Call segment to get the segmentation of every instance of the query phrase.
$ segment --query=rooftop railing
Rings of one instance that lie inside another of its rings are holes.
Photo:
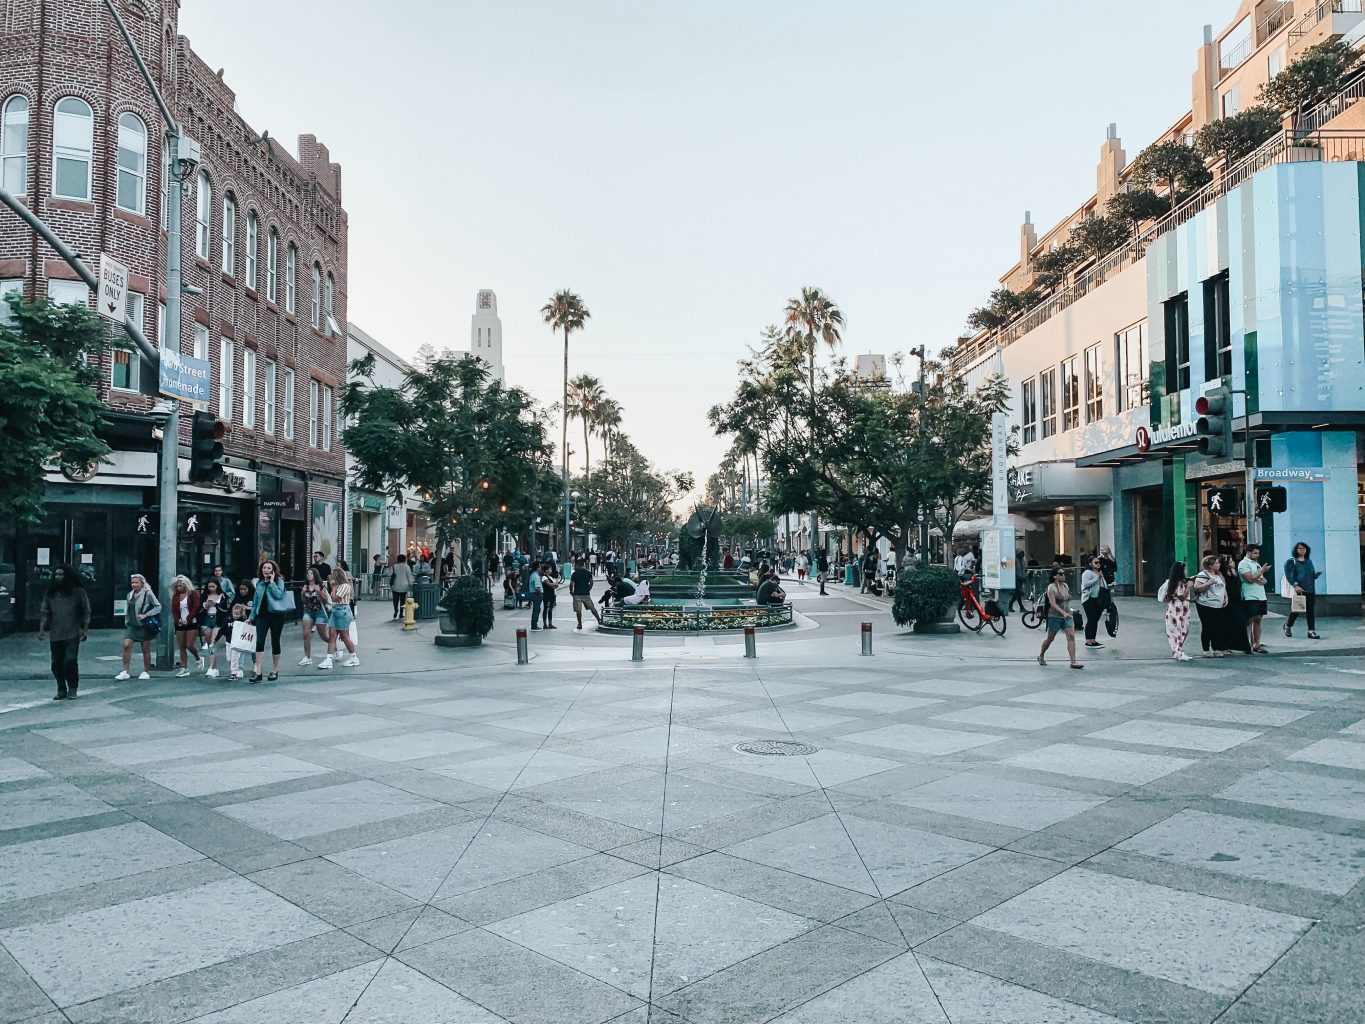
[[[1290,30],[1289,41],[1292,45],[1313,30],[1318,24],[1333,14],[1348,13],[1365,13],[1365,0],[1323,0],[1309,10]]]

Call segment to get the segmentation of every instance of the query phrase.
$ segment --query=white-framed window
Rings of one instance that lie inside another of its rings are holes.
[[[1241,89],[1240,84],[1234,84],[1221,96],[1221,117],[1228,118],[1236,116],[1241,110]]]
[[[256,405],[257,401],[256,354],[254,350],[246,348],[243,355],[243,426],[253,429],[256,425]]]
[[[287,248],[285,279],[285,306],[286,312],[292,315],[296,310],[296,287],[298,254],[295,244],[290,242]]]
[[[119,117],[117,139],[117,174],[116,203],[119,208],[140,215],[145,214],[147,155],[147,130],[142,120],[132,113],[124,113]]]
[[[0,279],[0,324],[8,324],[13,323],[15,319],[14,314],[7,300],[10,295],[18,295],[22,298],[25,282],[21,279]]]
[[[235,197],[230,191],[224,195],[221,258],[221,272],[236,277],[236,202]]]
[[[264,431],[272,435],[275,431],[277,404],[276,392],[277,386],[277,363],[273,360],[267,360],[264,365]]]
[[[334,318],[335,314],[335,285],[334,278],[331,272],[327,272],[325,282],[324,307],[327,315]]]
[[[88,201],[91,196],[91,176],[93,141],[93,113],[88,103],[76,97],[66,97],[57,101],[54,111],[53,136],[53,193],[55,197]]]
[[[315,261],[312,265],[311,316],[312,326],[316,329],[322,329],[322,274],[320,265]]]
[[[196,182],[196,215],[195,248],[196,253],[201,259],[208,260],[210,253],[212,206],[212,188],[210,180],[206,172],[200,170]]]
[[[59,279],[48,279],[48,299],[57,305],[83,305],[88,306],[89,290],[84,282]]]
[[[1057,373],[1056,368],[1052,367],[1039,374],[1039,390],[1041,417],[1041,436],[1045,438],[1055,435],[1057,431]]]
[[[140,390],[141,364],[141,357],[137,350],[114,348],[112,354],[110,385],[113,389],[135,392]],[[143,294],[129,291],[127,295],[128,319],[140,329],[145,330],[145,298]]]
[[[284,383],[282,403],[282,431],[285,438],[292,441],[295,435],[294,425],[295,419],[295,370],[286,367],[284,374]]]
[[[156,332],[155,343],[158,347],[166,345],[166,307],[164,303],[158,302],[157,311]]]
[[[1037,441],[1038,420],[1037,397],[1037,382],[1035,378],[1029,378],[1021,382],[1021,413],[1022,443],[1031,443]]]
[[[1267,58],[1267,70],[1269,79],[1275,78],[1285,67],[1287,52],[1287,43],[1285,43],[1270,52]]]
[[[29,104],[27,98],[21,95],[14,95],[9,98],[0,109],[0,184],[7,191],[16,196],[27,195]]]
[[[269,301],[277,302],[278,250],[278,233],[272,225],[267,234],[266,271],[266,296]]]
[[[169,147],[168,142],[163,141],[161,149],[160,209],[160,223],[163,230],[168,229],[168,215],[170,200],[170,181],[171,177]]]
[[[334,413],[334,395],[331,387],[322,388],[320,414],[321,436],[321,448],[325,451],[331,451],[332,434]]]
[[[1084,350],[1084,389],[1085,422],[1092,423],[1103,419],[1103,364],[1101,346],[1098,342]]]
[[[1061,361],[1062,431],[1072,430],[1080,423],[1080,378],[1078,372],[1077,357],[1073,355]]]
[[[1150,402],[1150,355],[1148,350],[1147,323],[1145,319],[1116,334],[1116,357],[1118,372],[1119,399],[1124,411],[1138,409]]]
[[[320,384],[314,379],[310,382],[309,399],[309,446],[315,449],[319,447],[319,416]]]
[[[198,359],[205,361],[209,361],[210,335],[209,329],[206,325],[198,324],[196,326],[194,356]]]
[[[235,365],[234,348],[232,340],[226,337],[220,337],[219,371],[220,375],[219,406],[219,417],[225,420],[231,420],[233,415],[234,401],[234,383]]]
[[[259,229],[257,213],[253,210],[248,212],[246,220],[246,286],[254,290],[257,289],[258,267]]]

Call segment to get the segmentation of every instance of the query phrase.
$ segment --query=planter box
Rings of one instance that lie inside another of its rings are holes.
[[[946,608],[936,620],[922,621],[916,620],[912,627],[912,632],[921,635],[945,635],[961,633],[961,628],[955,617],[955,609]]]
[[[461,633],[455,620],[444,610],[440,610],[438,616],[438,623],[441,633],[435,637],[435,645],[445,647],[477,647],[482,645],[483,638],[476,634],[472,635]]]

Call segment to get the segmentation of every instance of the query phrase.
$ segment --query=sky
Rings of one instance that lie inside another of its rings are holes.
[[[340,164],[349,226],[348,318],[394,351],[410,356],[423,342],[467,350],[476,291],[494,289],[502,318],[507,379],[548,404],[561,396],[562,342],[542,322],[538,311],[558,288],[576,290],[592,313],[586,330],[571,340],[570,374],[594,373],[624,408],[624,432],[660,467],[693,471],[700,489],[729,444],[711,435],[705,411],[733,393],[736,363],[803,285],[822,287],[844,311],[844,355],[944,348],[1017,258],[1023,211],[1043,230],[1072,213],[1095,189],[1095,168],[1107,124],[1116,122],[1130,158],[1187,110],[1203,24],[1221,31],[1236,15],[1236,0],[981,0],[969,5],[918,0],[420,0],[303,2],[299,0],[181,0],[180,30],[210,67],[222,67],[247,123],[290,145],[301,132],[315,134]]]

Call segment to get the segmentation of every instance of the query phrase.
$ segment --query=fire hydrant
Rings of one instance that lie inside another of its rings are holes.
[[[411,631],[416,629],[416,614],[417,602],[410,596],[405,599],[403,606],[404,614],[404,623],[402,629],[405,631]]]

